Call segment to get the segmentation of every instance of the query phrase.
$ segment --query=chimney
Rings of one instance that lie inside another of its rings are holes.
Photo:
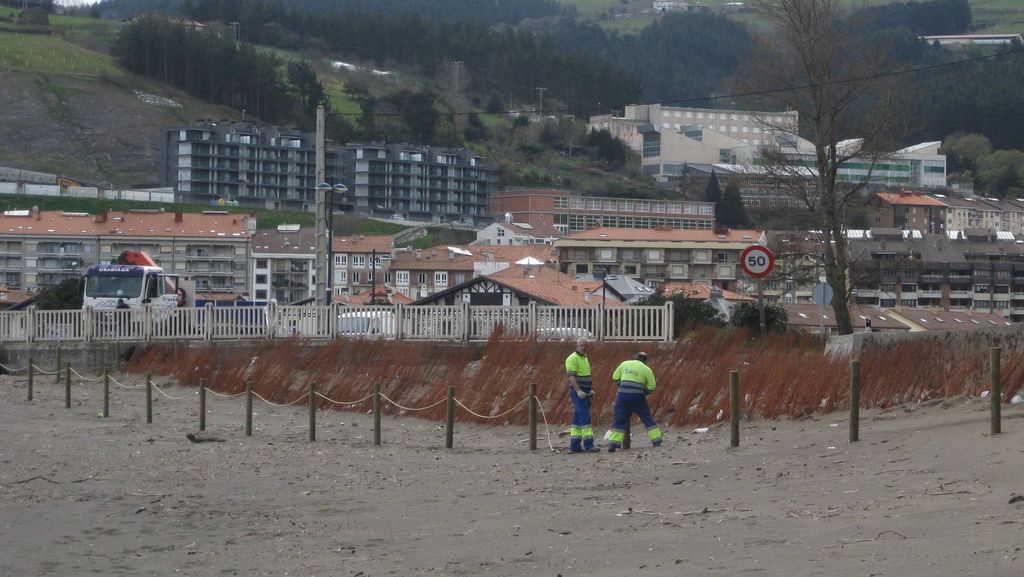
[[[183,221],[183,212],[179,210],[175,212],[175,218],[174,222],[177,223],[182,223]]]
[[[416,255],[416,259],[422,259],[422,250],[418,249],[416,251],[415,257]]]
[[[106,223],[108,216],[108,209],[104,209],[96,215],[95,220],[96,223]]]

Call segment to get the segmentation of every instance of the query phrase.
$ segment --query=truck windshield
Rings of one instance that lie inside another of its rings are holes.
[[[141,296],[143,283],[143,276],[95,276],[89,275],[86,281],[85,295],[89,297],[100,298],[106,297],[111,298],[121,297],[130,298],[137,298]]]

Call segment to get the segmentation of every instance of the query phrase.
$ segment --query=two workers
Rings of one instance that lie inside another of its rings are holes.
[[[608,451],[613,452],[622,447],[629,421],[635,412],[646,427],[648,437],[655,448],[662,444],[662,435],[659,427],[652,415],[646,397],[655,390],[656,384],[654,373],[647,364],[648,358],[646,353],[640,352],[633,359],[622,362],[615,370],[612,376],[617,385],[613,422],[605,437],[608,442]],[[570,452],[600,452],[594,443],[590,409],[593,397],[593,382],[589,358],[586,352],[589,346],[588,338],[578,338],[574,352],[566,358],[565,365],[570,398],[574,408],[574,415],[570,432]]]

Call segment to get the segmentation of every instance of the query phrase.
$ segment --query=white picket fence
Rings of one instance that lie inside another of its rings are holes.
[[[601,304],[590,307],[552,307],[531,305],[522,307],[453,305],[443,306],[413,306],[409,305],[348,307],[338,306],[242,306],[163,309],[77,310],[35,310],[0,312],[0,343],[85,341],[260,340],[298,337],[311,339],[360,338],[443,341],[486,341],[499,329],[507,337],[572,340],[582,336],[597,340],[622,341],[668,341],[672,339],[672,305],[671,301],[663,306],[647,306],[606,308]]]

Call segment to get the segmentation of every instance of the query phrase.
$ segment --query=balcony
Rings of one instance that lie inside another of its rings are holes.
[[[878,294],[878,289],[857,288],[855,291],[856,296],[862,298],[877,298]]]
[[[973,291],[961,290],[950,290],[950,299],[973,299],[974,295]]]
[[[916,294],[921,298],[941,298],[942,294],[941,290],[919,290]]]
[[[934,283],[941,283],[946,279],[944,274],[927,273],[920,275],[920,282],[925,283],[931,282]]]

